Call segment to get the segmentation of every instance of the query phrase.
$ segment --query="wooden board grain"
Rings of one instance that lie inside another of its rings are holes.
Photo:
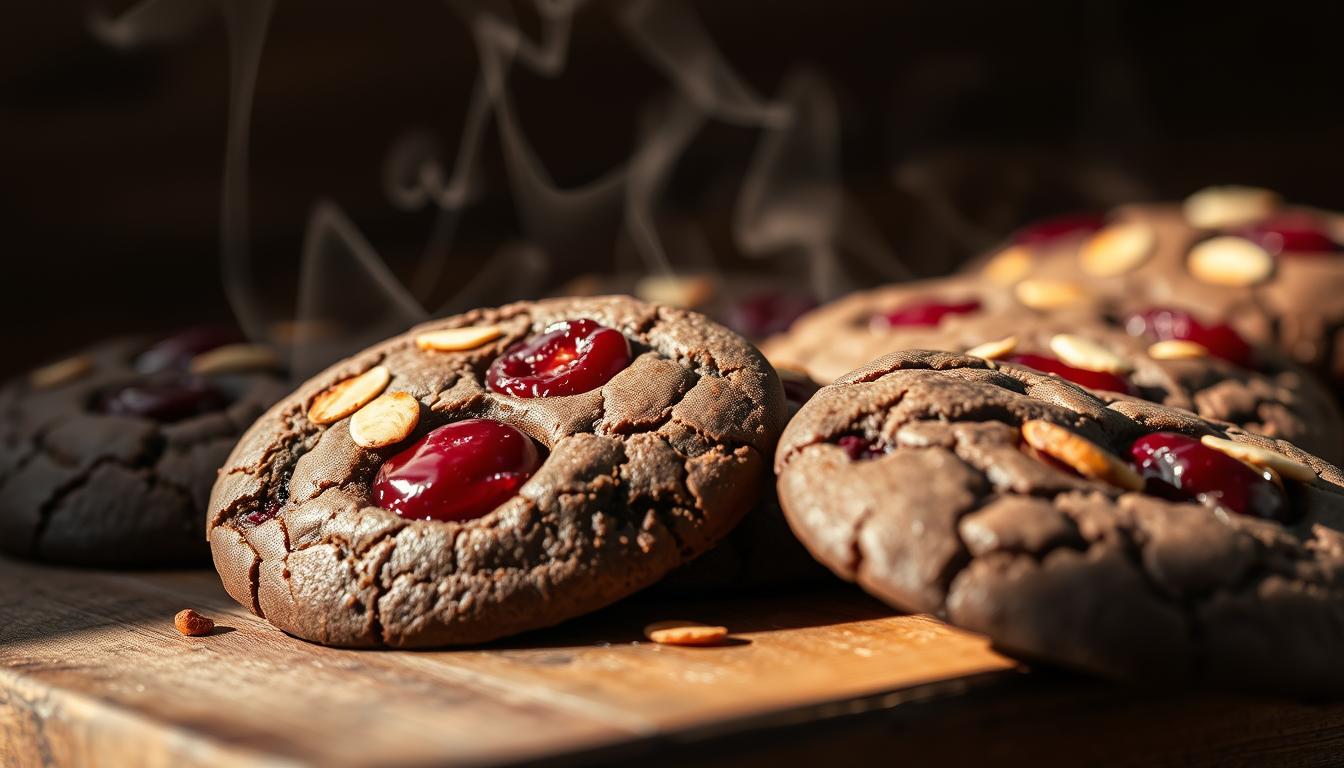
[[[122,574],[66,570],[0,561],[0,734],[5,764],[258,764],[383,765],[508,763],[546,756],[575,755],[699,729],[723,728],[871,695],[1013,669],[1014,664],[988,649],[986,642],[921,616],[896,616],[858,592],[841,591],[753,600],[684,601],[639,599],[564,626],[480,649],[432,652],[376,652],[327,649],[290,638],[231,603],[211,573]],[[646,622],[671,617],[723,623],[733,629],[734,643],[718,648],[678,648],[645,643],[639,633]],[[204,638],[180,637],[171,624],[173,613],[189,606],[215,618],[221,629]]]
[[[638,762],[643,765],[769,765],[835,762],[838,757],[939,765],[1337,765],[1344,759],[1344,705],[1299,703],[1204,692],[1120,688],[1057,672],[1026,672],[975,637],[923,616],[898,616],[855,590],[836,590],[750,599],[679,600],[645,595],[567,625],[479,648],[431,653],[330,650],[285,636],[231,603],[211,573],[123,574],[55,569],[0,560],[0,765],[283,766],[503,765],[544,760],[557,763]],[[734,644],[705,649],[658,646],[642,641],[642,625],[666,617],[722,623],[733,629]],[[208,638],[182,638],[170,623],[174,612],[190,606],[217,619],[220,628]]]

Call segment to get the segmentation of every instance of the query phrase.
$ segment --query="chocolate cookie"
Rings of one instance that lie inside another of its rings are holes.
[[[436,321],[376,346],[319,374],[260,419],[238,444],[213,492],[208,522],[211,547],[226,588],[235,599],[277,626],[304,639],[341,646],[425,646],[474,643],[553,624],[600,607],[653,583],[724,537],[756,500],[785,414],[780,382],[764,358],[747,341],[696,314],[619,297],[516,303]]]
[[[793,419],[781,439],[775,460],[781,501],[792,526],[813,553],[833,570],[901,609],[936,613],[952,623],[987,635],[1007,653],[1059,663],[1115,678],[1190,679],[1246,689],[1337,694],[1344,689],[1344,535],[1344,476],[1333,466],[1286,443],[1221,426],[1185,412],[1127,398],[1108,403],[1069,383],[1025,369],[948,353],[909,351],[883,357],[824,388]]]
[[[194,329],[154,344],[140,338],[109,341],[7,383],[0,392],[0,549],[13,555],[86,566],[133,567],[201,565],[208,561],[202,517],[217,470],[244,429],[288,389],[274,370],[274,354],[267,348],[238,343],[231,334],[213,329]]]
[[[1105,216],[1063,217],[1025,228],[1010,243],[973,267],[990,278],[1014,284],[1027,279],[1029,291],[1063,281],[1084,285],[1088,291],[1147,306],[1170,306],[1189,310],[1204,323],[1229,323],[1254,344],[1279,346],[1296,361],[1330,378],[1337,387],[1344,379],[1344,279],[1344,216],[1319,210],[1285,205],[1278,196],[1266,190],[1240,187],[1213,187],[1194,194],[1182,204],[1149,204],[1124,206]]]
[[[657,587],[661,593],[674,595],[735,594],[751,594],[786,588],[803,588],[833,585],[838,582],[833,574],[812,557],[791,530],[785,518],[772,482],[768,483],[757,503],[727,537],[712,549],[670,574]],[[817,384],[801,373],[787,369],[777,369],[784,389],[787,414],[789,418],[820,388]]]
[[[1113,315],[1100,301],[1082,300],[1042,311],[1023,305],[1011,289],[972,276],[955,278],[895,285],[851,295],[802,317],[790,332],[763,345],[764,352],[774,363],[802,367],[819,380],[830,381],[881,355],[904,349],[932,349],[992,357],[1057,375],[1094,390],[1124,393],[1291,442],[1330,461],[1344,460],[1344,420],[1330,394],[1309,374],[1272,349],[1250,347],[1230,327],[1202,339],[1203,344],[1171,338],[1170,329],[1182,319],[1168,310]]]

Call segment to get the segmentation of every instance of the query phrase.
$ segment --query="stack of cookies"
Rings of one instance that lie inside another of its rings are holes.
[[[7,415],[0,524],[12,552],[77,562],[156,563],[146,543],[194,513],[229,595],[285,632],[316,642],[349,647],[419,647],[477,643],[569,620],[655,585],[678,590],[850,580],[900,610],[928,612],[988,636],[1007,653],[1116,678],[1187,679],[1261,690],[1339,693],[1344,684],[1344,520],[1344,427],[1333,387],[1344,367],[1344,268],[1341,221],[1320,211],[1290,207],[1265,190],[1218,187],[1171,206],[1129,206],[1106,217],[1072,217],[1032,226],[955,278],[870,289],[813,310],[761,346],[692,310],[620,296],[561,297],[474,311],[428,323],[334,365],[279,399],[255,370],[231,384],[230,394],[165,414],[130,406],[147,351],[114,350],[37,372],[0,393]],[[207,503],[176,477],[185,457],[217,474]],[[270,401],[225,458],[212,452]],[[195,354],[185,366],[194,375],[220,375]],[[123,545],[125,558],[96,556]]]

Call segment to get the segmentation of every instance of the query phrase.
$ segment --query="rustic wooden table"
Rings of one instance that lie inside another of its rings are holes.
[[[989,649],[985,641],[922,616],[898,616],[856,591],[842,590],[755,599],[679,600],[643,596],[562,627],[478,649],[435,652],[362,652],[322,648],[285,636],[229,601],[212,573],[121,574],[48,568],[0,560],[0,761],[8,765],[496,765],[543,760],[559,763],[722,764],[822,764],[862,755],[911,764],[1054,764],[1207,765],[1250,764],[1337,765],[1344,760],[1344,705],[1317,705],[1203,693],[1123,689],[1060,673],[1028,672]],[[734,631],[732,644],[704,649],[657,646],[641,641],[641,626],[666,617],[724,623]],[[220,625],[211,637],[183,638],[171,626],[174,613],[189,606],[214,617]]]

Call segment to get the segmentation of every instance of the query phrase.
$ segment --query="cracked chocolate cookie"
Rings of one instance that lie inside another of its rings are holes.
[[[202,565],[208,562],[202,516],[218,469],[245,428],[287,391],[271,349],[242,343],[234,334],[218,329],[193,329],[154,343],[139,338],[108,341],[9,382],[0,391],[0,549],[17,556],[85,566],[136,567]]]
[[[973,276],[888,286],[854,294],[804,316],[789,333],[762,346],[772,362],[804,368],[819,380],[830,381],[879,356],[903,349],[933,349],[994,358],[1050,373],[1093,390],[1128,394],[1290,442],[1330,461],[1344,460],[1344,421],[1330,393],[1312,376],[1273,349],[1251,347],[1232,327],[1203,325],[1184,312],[1156,306],[1130,312],[1112,311],[1098,301],[1081,301],[1042,311],[1022,304],[1011,290]]]
[[[1027,293],[1074,284],[1114,299],[1186,309],[1205,323],[1228,323],[1254,344],[1277,346],[1299,363],[1328,377],[1337,390],[1344,379],[1344,305],[1338,298],[1344,289],[1344,215],[1289,205],[1269,190],[1241,187],[1212,187],[1190,196],[1181,204],[1124,205],[1107,216],[1063,216],[1026,227],[1008,244],[972,269]]]
[[[839,583],[834,575],[812,557],[791,530],[785,518],[772,482],[766,484],[757,503],[727,537],[712,549],[672,573],[658,585],[659,592],[672,595],[735,594],[750,594],[785,588],[826,586]],[[806,375],[782,367],[777,372],[783,385],[787,414],[790,419],[820,387]]]
[[[332,645],[417,647],[480,642],[553,624],[598,608],[647,586],[722,539],[756,500],[785,414],[781,383],[764,358],[747,341],[699,315],[619,297],[527,302],[472,312],[422,326],[331,367],[268,412],[240,441],[213,491],[207,524],[215,563],[231,596],[294,636]]]
[[[1238,688],[1337,695],[1344,687],[1344,532],[1344,477],[1335,467],[1288,444],[1201,419],[1190,413],[1131,399],[1106,402],[1067,382],[1021,368],[949,353],[910,351],[883,357],[824,388],[790,421],[775,458],[780,497],[789,521],[809,549],[833,570],[901,609],[934,613],[959,626],[986,634],[1005,652],[1123,679],[1187,679]]]

